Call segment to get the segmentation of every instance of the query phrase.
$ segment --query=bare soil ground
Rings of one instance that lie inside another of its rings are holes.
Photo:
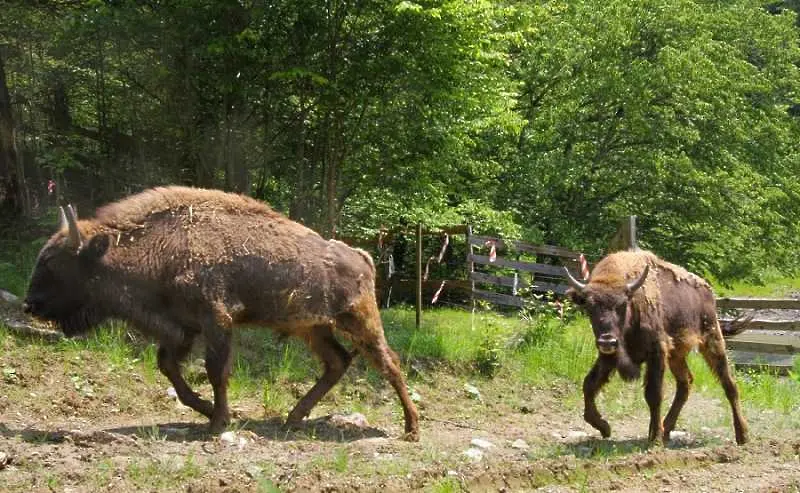
[[[647,416],[639,385],[627,385],[603,398],[627,402],[608,418],[612,425],[612,439],[604,440],[582,420],[579,394],[573,383],[555,381],[549,387],[505,386],[501,380],[471,381],[482,392],[479,400],[463,390],[467,377],[436,369],[426,370],[413,379],[423,417],[420,443],[401,442],[402,412],[390,387],[364,379],[363,364],[358,364],[316,409],[303,429],[286,430],[281,416],[265,411],[261,394],[243,392],[231,398],[238,418],[226,436],[208,436],[205,419],[177,403],[167,392],[168,381],[133,361],[129,366],[111,364],[104,354],[91,351],[57,351],[47,341],[7,335],[0,345],[0,491],[112,491],[119,493],[142,491],[240,492],[261,491],[387,491],[722,491],[775,492],[800,491],[800,437],[797,418],[745,407],[753,436],[750,445],[735,446],[727,404],[698,391],[692,394],[679,423],[680,435],[666,447],[646,446]],[[366,426],[342,425],[330,415],[362,411],[370,423]],[[286,392],[300,395],[307,387],[286,386]],[[209,396],[210,387],[203,383],[198,389]]]

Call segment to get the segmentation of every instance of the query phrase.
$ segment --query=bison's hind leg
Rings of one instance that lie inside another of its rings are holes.
[[[352,357],[348,352],[334,337],[331,325],[319,325],[312,328],[306,336],[306,341],[310,349],[320,360],[324,368],[324,373],[306,395],[302,397],[289,414],[287,420],[287,425],[297,425],[309,414],[313,408],[342,377],[351,363]]]
[[[404,411],[405,427],[404,439],[410,441],[419,441],[419,423],[418,412],[409,395],[405,379],[402,373],[398,356],[389,346],[385,338],[377,306],[374,299],[363,297],[360,304],[353,305],[353,310],[338,316],[336,320],[337,326],[348,334],[357,350],[367,361],[387,379],[397,393]]]
[[[732,411],[735,436],[737,444],[743,444],[747,442],[748,438],[748,429],[746,421],[743,416],[740,407],[739,396],[735,381],[730,371],[727,358],[724,341],[719,329],[714,332],[707,335],[706,340],[700,345],[699,349],[708,365],[720,382],[724,390]]]

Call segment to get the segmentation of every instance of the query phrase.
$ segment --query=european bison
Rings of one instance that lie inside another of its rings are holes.
[[[638,379],[641,364],[646,363],[645,398],[650,410],[649,441],[656,442],[667,440],[688,397],[693,378],[686,361],[687,355],[696,346],[722,385],[732,409],[736,441],[739,445],[747,442],[747,424],[741,413],[737,388],[729,370],[722,330],[717,318],[715,300],[711,287],[705,280],[681,267],[662,260],[651,252],[638,250],[613,253],[601,260],[592,270],[588,283],[579,282],[567,271],[570,288],[566,294],[589,315],[599,355],[583,384],[585,405],[584,418],[606,438],[610,436],[610,426],[601,416],[595,404],[595,396],[616,369],[624,380]],[[673,402],[662,425],[660,410],[665,369],[668,365],[676,380],[677,388]]]
[[[110,317],[126,320],[158,343],[157,359],[160,371],[171,381],[181,402],[209,418],[211,433],[219,433],[230,421],[226,387],[231,369],[231,339],[233,328],[241,324],[260,325],[303,339],[324,365],[323,375],[288,415],[287,424],[298,424],[343,375],[353,356],[335,339],[335,334],[350,340],[356,351],[390,381],[401,401],[405,419],[405,439],[416,441],[419,433],[418,413],[408,394],[398,358],[385,339],[374,292],[375,270],[370,255],[336,240],[328,240],[251,198],[217,191],[174,186],[148,190],[99,209],[94,219],[77,221],[72,207],[62,208],[62,227],[40,251],[25,302],[25,310],[39,318],[55,322],[67,336],[82,334]],[[205,341],[205,366],[214,394],[213,404],[197,396],[182,377],[180,366],[199,334]]]

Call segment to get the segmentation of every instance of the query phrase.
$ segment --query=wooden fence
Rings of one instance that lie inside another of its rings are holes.
[[[726,338],[726,344],[731,354],[731,358],[735,365],[743,367],[768,367],[782,373],[786,373],[792,368],[794,359],[800,355],[800,299],[754,298],[717,298],[717,305],[720,316],[721,324],[730,323],[743,316],[748,318],[746,330],[738,335]]]
[[[520,290],[525,289],[539,293],[550,292],[560,295],[564,294],[568,286],[563,269],[564,265],[572,271],[574,276],[580,278],[579,253],[557,246],[541,245],[480,235],[473,235],[470,228],[467,233],[467,259],[470,287],[473,298],[490,302],[496,304],[521,308],[525,306],[525,299],[519,295]]]

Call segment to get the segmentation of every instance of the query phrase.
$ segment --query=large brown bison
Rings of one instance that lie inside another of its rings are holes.
[[[330,241],[251,198],[219,191],[181,187],[155,188],[98,209],[95,219],[77,221],[72,207],[62,208],[62,227],[43,248],[35,265],[24,309],[39,318],[55,322],[67,336],[84,333],[108,318],[124,319],[158,342],[157,360],[160,371],[171,381],[181,402],[209,418],[211,433],[219,433],[230,421],[226,387],[231,369],[231,340],[233,328],[241,324],[268,326],[282,333],[302,338],[324,366],[324,374],[288,414],[287,424],[298,424],[346,371],[353,357],[334,336],[344,337],[391,383],[400,399],[404,411],[406,440],[418,440],[418,413],[409,396],[398,358],[386,342],[374,293],[375,269],[370,255],[336,240]],[[214,394],[213,403],[196,395],[181,375],[180,367],[198,334],[205,340],[205,366]]]
[[[598,262],[592,271],[588,283],[579,282],[567,271],[570,287],[566,294],[589,315],[599,355],[583,383],[585,405],[584,418],[606,438],[610,436],[610,426],[601,416],[595,404],[596,395],[616,369],[624,380],[638,379],[642,363],[646,363],[645,398],[650,410],[649,441],[656,442],[667,440],[688,397],[693,378],[686,361],[688,353],[696,346],[721,383],[732,409],[736,441],[739,445],[747,442],[747,426],[741,412],[736,384],[729,370],[722,330],[717,318],[715,300],[711,287],[705,280],[681,267],[662,260],[650,252],[638,250],[613,253]],[[661,409],[664,373],[668,365],[675,378],[677,387],[673,402],[662,424]]]

